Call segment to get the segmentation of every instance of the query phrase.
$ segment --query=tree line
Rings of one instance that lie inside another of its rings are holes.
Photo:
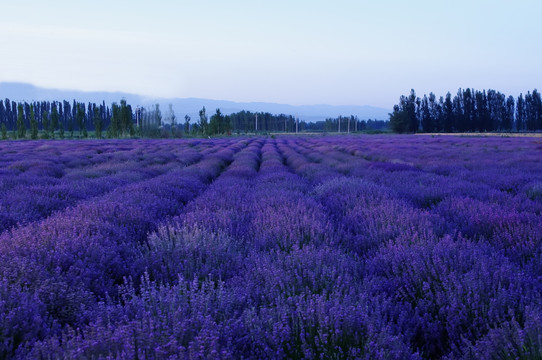
[[[86,104],[78,101],[49,101],[17,102],[6,99],[0,102],[0,139],[24,139],[87,138],[91,136],[97,138],[112,138],[140,136],[145,137],[158,137],[181,136],[188,133],[210,135],[232,131],[218,108],[209,122],[204,107],[200,113],[200,122],[190,127],[190,116],[185,115],[185,124],[178,124],[171,105],[163,116],[158,103],[150,108],[140,107],[134,108],[123,99],[118,103],[114,102],[110,106],[106,105],[105,101],[100,104],[90,102]]]
[[[67,138],[88,138],[91,131],[96,138],[134,136],[137,130],[134,126],[133,118],[134,114],[131,106],[121,99],[120,104],[114,103],[107,107],[104,101],[102,104],[77,102],[62,101],[20,102],[10,101],[7,97],[4,101],[0,101],[0,131],[2,139],[23,139],[28,138],[32,139]]]
[[[307,130],[314,131],[334,132],[343,133],[347,133],[363,131],[384,131],[388,130],[389,122],[384,120],[374,120],[370,119],[366,120],[361,120],[355,115],[348,116],[339,116],[335,118],[327,118],[323,121],[319,121],[307,124]]]
[[[415,91],[411,90],[410,94],[401,96],[398,104],[394,105],[393,111],[390,115],[390,126],[394,132],[402,133],[427,132],[511,132],[538,131],[542,130],[542,102],[540,93],[536,89],[524,95],[520,94],[516,100],[513,96],[507,96],[495,90],[481,91],[467,88],[458,90],[457,94],[453,97],[449,92],[443,97],[438,98],[431,92],[429,96],[417,97]]]
[[[248,111],[243,111],[229,115],[233,131],[246,132],[287,132],[291,133],[308,131],[311,132],[333,132],[346,133],[370,130],[378,130],[382,131],[388,129],[389,122],[384,120],[361,120],[356,116],[352,115],[348,116],[339,116],[335,118],[327,118],[323,121],[309,122],[290,115],[281,114],[277,115],[273,115],[267,112],[261,112],[255,113]]]
[[[201,109],[195,122],[187,113],[182,120],[176,117],[171,104],[164,113],[158,104],[150,107],[138,107],[134,108],[123,99],[118,103],[114,102],[110,105],[74,101],[48,101],[16,102],[6,99],[0,102],[0,134],[2,139],[47,139],[84,138],[155,137],[209,136],[220,135],[228,135],[233,132],[242,133],[295,132],[311,131],[322,132],[342,132],[346,133],[367,130],[386,130],[389,122],[381,120],[359,120],[357,116],[329,118],[324,121],[308,122],[291,115],[282,114],[276,115],[266,112],[258,112],[242,111],[225,116],[218,108],[210,117],[205,107]]]
[[[52,101],[14,102],[7,98],[0,102],[0,135],[2,139],[22,139],[87,138],[91,136],[97,138],[113,138],[138,136],[147,137],[178,137],[186,135],[205,135],[230,134],[232,130],[232,119],[236,126],[241,126],[238,115],[224,116],[219,109],[209,119],[204,106],[199,112],[199,119],[192,124],[190,115],[185,115],[183,123],[178,121],[171,105],[163,115],[159,104],[147,108],[139,106],[135,109],[123,99],[118,103],[112,103],[109,107],[103,101],[102,104],[64,101]],[[245,125],[243,132],[251,127]]]

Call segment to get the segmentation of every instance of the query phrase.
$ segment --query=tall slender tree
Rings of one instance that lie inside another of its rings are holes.
[[[155,104],[154,119],[154,121],[157,127],[159,128],[162,126],[161,119],[162,121],[162,117],[160,109],[159,104]]]
[[[24,139],[26,135],[26,129],[24,121],[24,111],[23,104],[19,103],[17,107],[17,117],[16,130],[17,130],[16,134],[16,138]]]
[[[42,119],[43,133],[43,137],[44,139],[48,139],[49,137],[49,129],[50,131],[49,124],[49,115],[47,111],[45,110],[43,111],[42,112]]]
[[[110,124],[108,128],[107,134],[109,138],[117,137],[119,136],[120,120],[120,108],[115,102],[114,104],[113,102],[111,111],[112,111],[111,119]]]
[[[224,117],[221,112],[217,107],[215,114],[211,116],[209,124],[209,134],[219,134],[225,130],[224,127]]]
[[[93,120],[95,131],[96,136],[99,140],[102,136],[102,118],[101,118],[99,109],[96,107],[94,107],[93,112]]]
[[[55,132],[58,127],[59,123],[60,114],[57,108],[56,102],[52,102],[51,113],[51,117],[50,128],[51,136],[54,140],[55,136]]]
[[[70,133],[72,138],[73,136],[74,127],[73,124],[73,116],[72,118],[73,113],[72,111],[70,102],[64,100],[64,106],[63,110],[64,116],[63,122],[64,126],[64,129],[67,129]],[[64,134],[64,130],[62,130],[62,134]]]
[[[429,99],[428,99],[426,95],[425,94],[422,100],[421,98],[421,108],[420,106],[421,113],[421,117],[422,127],[424,132],[433,132],[434,126],[432,115],[430,109]]]
[[[506,100],[506,110],[503,119],[503,130],[508,131],[512,131],[513,127],[514,120],[515,102],[514,98],[513,96],[509,96]]]
[[[447,132],[452,132],[454,129],[454,125],[453,104],[450,92],[447,92],[444,103],[443,110],[444,117],[443,122],[444,131]]]
[[[79,132],[79,138],[83,137],[82,136],[83,130],[85,126],[84,122],[85,118],[85,104],[83,103],[76,103],[76,115],[75,115],[78,128]]]
[[[5,101],[6,106],[4,105],[4,101],[0,100],[0,108],[1,112],[0,119],[1,124],[0,129],[2,141],[7,139],[7,126],[9,119],[10,114],[9,113],[10,108],[8,107],[9,103],[10,102],[7,98]]]
[[[31,129],[31,139],[36,140],[38,137],[38,125],[37,121],[35,117],[34,106],[34,104],[30,104],[29,117],[29,121]]]
[[[390,126],[392,130],[397,133],[405,133],[410,131],[411,127],[411,119],[406,109],[401,109],[400,105],[394,105],[394,111],[390,115]]]
[[[534,111],[534,124],[535,122],[534,128],[537,130],[542,130],[542,99],[540,94],[537,89],[534,89],[532,95],[532,105],[534,108],[533,113]]]
[[[92,109],[96,108],[96,104],[94,103],[89,102],[88,105],[85,122],[87,130],[88,130],[92,129],[94,125],[94,120],[93,122],[94,116],[94,110]]]
[[[4,124],[5,124],[7,129],[10,128],[11,122],[11,105],[10,100],[6,98],[3,103],[4,105],[4,115],[5,113]],[[1,103],[1,99],[0,101]]]
[[[184,128],[184,132],[187,134],[191,133],[190,132],[190,124],[191,118],[187,113],[184,118],[185,118]]]
[[[536,128],[536,108],[534,104],[533,95],[532,95],[529,90],[525,96],[525,111],[526,117],[525,121],[526,129],[529,131],[534,131]]]
[[[118,122],[119,134],[121,137],[125,133],[128,135],[133,136],[135,132],[134,133],[133,120],[133,114],[132,110],[131,105],[128,105],[125,99],[122,99],[120,103],[119,112],[119,117]]]
[[[203,135],[207,135],[208,127],[208,118],[207,118],[205,106],[199,111],[199,115],[200,119],[199,124],[201,131]]]
[[[522,92],[517,99],[516,110],[516,131],[520,132],[524,130],[525,120],[526,116],[525,109],[525,104],[523,96]]]

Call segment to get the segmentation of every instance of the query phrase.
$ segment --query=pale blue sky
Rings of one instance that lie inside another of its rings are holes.
[[[277,0],[271,1],[244,0],[154,1],[65,1],[13,0],[0,4],[0,81],[22,81],[41,86],[68,89],[122,91],[154,96],[177,97],[197,97],[239,101],[262,101],[294,104],[371,105],[391,108],[401,95],[414,88],[420,96],[431,91],[439,95],[460,88],[495,89],[511,95],[542,87],[542,0],[375,1],[358,0],[314,1]]]

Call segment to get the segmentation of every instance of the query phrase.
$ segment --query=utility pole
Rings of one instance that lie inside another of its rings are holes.
[[[296,134],[298,133],[298,129],[299,121],[298,115],[296,113]]]
[[[338,119],[338,133],[342,132],[341,131],[340,128],[341,116],[339,116]]]
[[[347,132],[349,135],[350,129],[350,117],[348,118],[347,127]]]

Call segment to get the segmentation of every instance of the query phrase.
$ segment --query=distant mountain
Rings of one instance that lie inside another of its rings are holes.
[[[349,105],[340,106],[330,105],[303,105],[299,106],[283,104],[260,102],[239,102],[194,98],[151,98],[139,95],[120,92],[89,92],[70,90],[47,89],[24,83],[0,82],[0,99],[8,98],[14,101],[58,101],[62,100],[100,103],[104,101],[109,105],[113,102],[118,102],[123,98],[134,108],[138,106],[148,107],[158,103],[163,113],[167,110],[168,104],[172,104],[173,109],[178,119],[183,119],[186,114],[196,119],[201,108],[205,106],[210,116],[218,107],[224,115],[244,110],[255,112],[268,112],[274,114],[298,115],[301,120],[314,122],[330,117],[357,115],[360,120],[373,119],[383,120],[388,118],[388,114],[391,110],[377,107]]]

